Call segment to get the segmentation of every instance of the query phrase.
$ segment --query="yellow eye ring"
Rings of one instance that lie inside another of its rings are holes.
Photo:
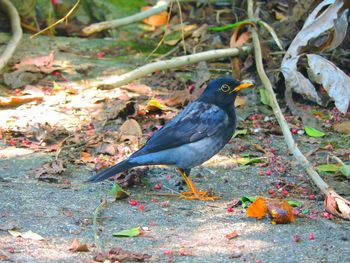
[[[230,89],[231,89],[229,85],[225,84],[223,84],[220,88],[221,91],[226,93],[230,91]]]

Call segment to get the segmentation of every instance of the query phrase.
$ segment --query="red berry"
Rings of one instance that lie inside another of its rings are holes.
[[[310,233],[309,236],[309,240],[314,240],[315,238],[314,234],[312,233]]]
[[[234,212],[234,209],[232,207],[228,207],[227,210],[228,213],[230,213]]]
[[[161,188],[161,184],[156,184],[154,187],[155,190],[160,190]]]
[[[256,114],[255,114],[251,116],[250,115],[250,119],[253,121],[257,120],[258,118]]]
[[[8,142],[8,144],[12,146],[16,145],[16,143],[14,139],[10,139]]]
[[[285,189],[282,190],[282,195],[287,196],[289,195],[289,192]]]
[[[164,255],[172,255],[173,253],[173,251],[171,250],[166,250],[165,252],[164,250]]]
[[[137,200],[130,200],[129,203],[131,206],[137,206],[138,202]]]
[[[273,189],[269,189],[268,191],[270,195],[273,195],[275,192],[275,190]]]
[[[18,94],[22,92],[22,90],[18,88],[16,90],[15,88],[15,93]]]
[[[294,135],[298,134],[298,130],[294,128],[291,129],[292,134],[294,134]]]
[[[309,194],[309,199],[311,200],[315,200],[315,195],[311,194],[310,196]]]
[[[13,254],[15,251],[13,247],[10,247],[6,250],[10,253]]]
[[[272,174],[271,170],[268,170],[265,172],[267,176],[270,176]]]
[[[151,202],[157,202],[159,200],[155,199],[152,199]]]
[[[327,212],[323,212],[322,214],[322,218],[323,217],[327,219],[331,219],[332,218],[332,214],[331,214]]]
[[[142,205],[139,205],[138,209],[142,211],[144,211],[145,207],[144,204],[140,204]]]
[[[93,130],[94,129],[94,125],[91,123],[89,123],[88,126],[88,130]]]

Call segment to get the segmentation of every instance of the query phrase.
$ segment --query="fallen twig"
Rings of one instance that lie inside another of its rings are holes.
[[[110,76],[90,83],[90,87],[91,86],[113,85],[112,89],[113,88],[119,86],[124,85],[134,80],[148,75],[156,71],[174,68],[209,60],[233,56],[236,56],[243,52],[250,52],[250,46],[243,46],[241,49],[235,48],[222,49],[207,51],[191,55],[177,57],[169,60],[159,61],[147,64],[138,68],[134,70],[119,76]]]
[[[118,27],[136,22],[144,19],[153,15],[161,12],[167,9],[170,1],[164,0],[160,1],[158,1],[156,5],[149,9],[145,11],[124,18],[106,21],[98,23],[91,24],[91,25],[82,29],[82,32],[86,35],[91,35],[91,34]]]
[[[107,200],[105,199],[103,199],[101,203],[98,205],[93,214],[93,222],[94,240],[96,248],[100,253],[101,251],[101,246],[98,233],[97,224],[97,218],[102,209],[107,205]]]
[[[9,60],[12,56],[16,49],[23,35],[22,30],[20,23],[20,18],[18,14],[17,10],[11,2],[12,1],[6,0],[0,0],[0,6],[3,11],[8,14],[9,17],[11,22],[11,27],[13,35],[11,39],[8,43],[3,53],[0,58],[0,71],[7,64]]]
[[[325,209],[329,212],[342,218],[350,220],[350,202],[337,194],[319,175],[315,170],[312,165],[298,148],[294,141],[292,134],[289,129],[288,125],[282,113],[273,90],[272,85],[265,72],[263,66],[261,50],[259,38],[256,29],[252,27],[251,30],[254,48],[256,66],[260,78],[268,94],[270,103],[274,113],[283,133],[286,142],[289,149],[297,160],[305,169],[312,180],[325,196]],[[254,19],[253,8],[253,0],[248,0],[248,15],[250,19]]]

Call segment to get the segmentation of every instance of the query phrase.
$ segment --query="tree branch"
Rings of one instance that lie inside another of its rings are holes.
[[[5,11],[8,15],[11,21],[11,27],[13,35],[0,58],[0,72],[3,68],[8,62],[12,56],[16,49],[22,37],[22,29],[20,23],[20,18],[16,9],[12,3],[8,0],[0,0],[0,5],[1,9]]]
[[[270,81],[264,70],[262,59],[261,49],[258,34],[255,28],[252,27],[251,30],[255,56],[255,62],[259,76],[268,94],[270,103],[274,113],[283,133],[285,140],[290,151],[307,172],[311,179],[326,197],[325,202],[325,209],[329,212],[345,219],[350,219],[350,202],[338,195],[319,175],[315,170],[312,165],[298,148],[289,129],[288,125],[282,113],[278,103]],[[250,19],[254,19],[253,8],[253,0],[248,0],[248,16]]]
[[[160,0],[162,1],[158,1],[156,5],[151,8],[147,10],[127,17],[113,20],[106,21],[98,23],[91,24],[90,26],[82,28],[82,32],[86,35],[91,35],[91,34],[118,27],[136,22],[144,19],[153,15],[161,12],[167,9],[169,4],[169,0]]]
[[[159,61],[147,64],[129,72],[119,76],[112,76],[92,82],[89,86],[112,85],[114,86],[110,88],[118,86],[124,85],[134,80],[145,76],[159,70],[163,70],[168,69],[175,68],[204,61],[232,56],[236,56],[243,52],[250,52],[250,46],[244,46],[240,49],[236,48],[222,49],[207,51],[195,54],[173,58],[169,60]]]

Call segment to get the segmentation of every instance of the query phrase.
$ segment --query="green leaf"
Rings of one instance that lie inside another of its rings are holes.
[[[288,204],[294,207],[299,207],[303,204],[301,202],[297,201],[290,200],[289,202],[288,200]]]
[[[119,184],[115,183],[110,190],[109,193],[110,194],[116,197],[114,198],[117,200],[118,200],[126,198],[131,195],[130,194],[130,193],[124,190]]]
[[[246,165],[256,163],[260,163],[262,158],[262,157],[253,158],[245,157],[241,157],[243,158],[239,158],[238,157],[237,162],[242,165]]]
[[[307,135],[309,135],[311,137],[315,137],[317,138],[322,137],[326,135],[327,134],[316,129],[309,126],[304,126],[304,129]]]
[[[260,101],[265,105],[270,106],[270,102],[267,94],[266,89],[259,89],[260,95]]]
[[[239,135],[246,135],[247,133],[247,129],[242,129],[244,130],[236,130],[233,136],[233,138],[234,138]]]
[[[317,172],[330,172],[334,173],[338,171],[340,168],[340,166],[336,164],[322,164],[315,167],[315,168]]]
[[[246,23],[251,22],[251,20],[242,20],[244,21],[239,21],[235,23],[226,25],[225,26],[217,27],[210,27],[209,30],[215,31],[217,31],[215,32],[222,31],[234,28]]]
[[[141,227],[136,227],[134,228],[128,229],[113,233],[113,236],[118,237],[133,237],[138,236],[140,235],[142,231],[141,232]]]
[[[350,165],[343,165],[339,170],[342,174],[348,177],[350,177]]]
[[[302,210],[301,213],[304,214],[308,214],[309,212],[309,208],[306,208]]]
[[[242,203],[242,207],[245,208],[247,208],[248,204],[249,203],[253,203],[256,199],[255,197],[243,196],[241,199]]]

